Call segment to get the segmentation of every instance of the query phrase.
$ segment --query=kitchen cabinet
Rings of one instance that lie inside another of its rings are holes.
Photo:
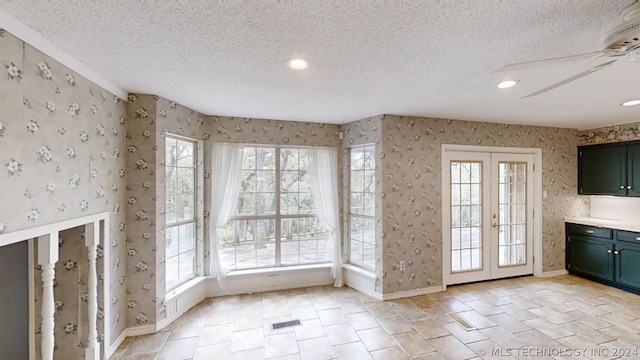
[[[582,195],[605,195],[628,196],[640,196],[640,141],[584,146],[578,147],[578,193]]]
[[[571,223],[566,223],[566,268],[570,273],[640,294],[640,233]]]

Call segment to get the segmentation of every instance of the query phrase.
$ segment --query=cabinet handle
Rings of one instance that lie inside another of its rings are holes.
[[[627,185],[627,187],[625,187],[629,190],[633,188],[632,187],[631,185]]]
[[[617,250],[613,252],[614,255],[618,255],[619,254],[619,250],[618,252]]]
[[[588,234],[593,234],[594,232],[594,230],[586,230],[584,231]]]
[[[625,186],[624,185],[620,185],[620,189],[625,189]]]
[[[613,252],[611,251],[613,250],[609,249],[608,248],[607,253],[611,254]]]
[[[640,237],[637,237],[634,239],[640,241]]]

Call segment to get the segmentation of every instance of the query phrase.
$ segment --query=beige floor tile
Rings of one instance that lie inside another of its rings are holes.
[[[451,335],[442,337],[434,338],[429,340],[432,346],[436,348],[440,354],[449,359],[470,359],[478,356],[477,354],[468,348],[461,342],[457,339]]]
[[[263,324],[263,315],[262,311],[257,313],[251,313],[237,314],[235,322],[234,331],[239,331],[253,329],[258,328],[262,328]]]
[[[339,345],[333,347],[334,352],[338,360],[372,360],[371,354],[367,350],[364,345],[360,341],[351,343]]]
[[[398,312],[393,308],[392,308],[390,304],[386,302],[380,302],[378,303],[370,303],[365,305],[366,309],[376,318],[387,317],[391,316],[398,315]]]
[[[254,349],[237,352],[232,352],[230,356],[229,355],[229,360],[251,360],[264,359],[265,355],[264,354],[264,349],[262,348],[256,348],[258,349]]]
[[[328,339],[332,346],[351,342],[360,341],[358,335],[349,323],[342,323],[344,324],[339,324],[327,326],[324,327],[324,330]]]
[[[501,313],[503,314],[490,315],[486,317],[506,330],[514,333],[529,330],[531,329],[531,326],[521,321],[506,313]]]
[[[482,300],[473,300],[475,301],[470,301],[463,303],[468,306],[480,314],[485,316],[498,314],[504,311],[497,306],[493,306]]]
[[[510,359],[508,350],[527,345],[521,349],[584,348],[595,352],[581,355],[591,359],[613,359],[602,354],[619,347],[638,347],[640,332],[640,296],[569,275],[546,279],[527,277],[453,286],[445,292],[388,301],[381,301],[348,288],[325,286],[206,299],[167,327],[165,331],[156,334],[126,339],[109,360],[149,360],[158,358],[231,359],[279,359],[283,360],[348,358],[405,359],[411,354],[413,360],[438,359]],[[481,330],[466,331],[444,314],[456,308],[463,318]],[[304,325],[272,330],[271,323],[291,320],[300,319]],[[520,354],[521,359],[552,359],[547,356],[537,356]],[[558,355],[555,360],[580,358]],[[480,358],[480,350],[487,352]],[[387,330],[395,335],[389,336]]]
[[[399,334],[391,336],[405,352],[411,357],[435,351],[435,348],[416,331],[412,331],[406,332]]]
[[[517,360],[517,357],[510,355],[510,348],[506,349],[492,341],[488,340],[489,339],[467,344],[467,346],[471,351],[480,356],[485,360]]]
[[[458,315],[472,325],[477,329],[482,329],[497,326],[497,324],[490,320],[486,317],[473,310],[470,311],[466,311],[457,313]]]
[[[373,351],[397,346],[396,342],[392,339],[382,327],[367,329],[358,331],[357,333],[361,340],[369,351]]]
[[[405,360],[410,358],[398,347],[389,348],[375,351],[371,351],[371,355],[374,360]]]
[[[232,343],[231,352],[239,352],[252,349],[258,348],[262,348],[264,345],[263,329],[261,327],[257,329],[243,330],[234,332],[232,338]]]
[[[468,331],[466,330],[456,323],[449,323],[441,325],[441,326],[454,336],[461,342],[466,344],[483,340],[488,338],[478,330],[472,330]]]
[[[199,346],[213,345],[222,343],[231,342],[234,329],[234,324],[225,324],[223,325],[216,325],[204,328],[201,336]]]
[[[368,312],[358,313],[348,314],[347,317],[352,326],[356,331],[366,329],[373,328],[381,326],[372,315]]]
[[[295,326],[294,328],[295,334],[298,340],[302,340],[320,337],[324,337],[325,335],[324,329],[319,319],[312,319],[308,320],[302,321],[300,326]]]
[[[517,348],[529,345],[529,343],[525,340],[528,338],[520,336],[516,336],[513,334],[500,327],[496,326],[497,327],[493,327],[480,330],[481,333],[494,342],[500,346],[506,348]]]
[[[210,360],[218,358],[221,359],[228,359],[231,354],[231,342],[222,343],[213,345],[199,346],[196,350],[193,360]]]
[[[291,294],[290,296],[288,293],[286,297],[289,308],[299,307],[302,306],[311,306],[313,305],[310,297],[305,291],[305,293],[297,294]]]
[[[203,333],[205,321],[204,317],[197,319],[191,319],[187,320],[181,319],[177,322],[172,330],[168,340],[187,338],[199,336]]]
[[[413,328],[410,323],[405,320],[401,315],[397,315],[395,316],[377,318],[378,323],[382,326],[389,335],[392,335],[413,330]]]
[[[156,360],[158,356],[159,353],[155,352],[153,353],[149,353],[134,355],[121,357],[120,360]]]
[[[207,316],[207,318],[205,322],[205,326],[219,325],[223,324],[234,323],[236,318],[236,311],[235,307],[230,309],[211,310]]]
[[[331,296],[329,295],[323,295],[325,296],[321,296],[313,298],[312,299],[312,303],[316,311],[324,310],[334,308],[338,308],[339,304],[337,300]]]
[[[334,308],[323,310],[317,311],[318,317],[321,322],[324,326],[334,325],[336,324],[347,323],[348,321],[345,315],[339,307],[338,308]]]
[[[448,330],[442,326],[441,326],[435,321],[431,319],[424,319],[422,320],[414,321],[410,323],[417,332],[426,339],[430,339],[436,337],[445,336],[450,334]],[[452,325],[458,326],[456,323]]]
[[[367,309],[363,303],[361,302],[359,298],[354,297],[354,298],[345,299],[339,300],[339,305],[340,307],[343,311],[343,313],[348,314],[359,312],[367,311]]]
[[[304,305],[306,306],[302,306],[291,308],[290,307],[290,312],[292,319],[306,320],[311,319],[317,319],[318,315],[313,305]]]
[[[170,334],[169,332],[160,332],[155,334],[139,336],[134,339],[131,343],[126,350],[123,355],[127,356],[148,353],[159,352]]]
[[[194,337],[190,338],[182,338],[174,340],[169,340],[167,341],[158,355],[157,360],[166,360],[189,359],[193,358],[199,341],[199,337]]]
[[[334,359],[336,356],[331,345],[326,337],[317,338],[299,341],[298,344],[300,355],[302,360],[321,360]]]
[[[264,337],[264,346],[265,358],[272,358],[295,354],[299,353],[298,346],[296,336],[294,333],[283,333],[285,334],[280,334],[268,336]]]

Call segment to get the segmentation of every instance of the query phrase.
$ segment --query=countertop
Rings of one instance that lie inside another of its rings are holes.
[[[617,220],[597,218],[584,217],[582,218],[564,218],[565,222],[594,226],[602,228],[609,228],[636,232],[640,232],[640,222],[625,222]]]

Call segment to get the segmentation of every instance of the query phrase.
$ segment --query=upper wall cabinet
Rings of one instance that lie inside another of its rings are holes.
[[[584,146],[578,147],[578,193],[582,195],[606,195],[629,196],[640,196],[640,141]]]

